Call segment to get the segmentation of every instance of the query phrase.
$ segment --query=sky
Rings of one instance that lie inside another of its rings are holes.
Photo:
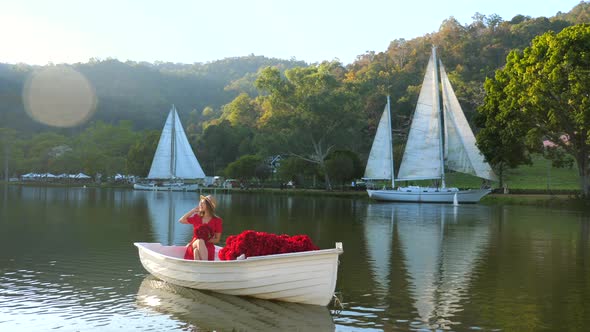
[[[401,38],[410,39],[437,31],[444,20],[452,16],[464,25],[471,23],[476,12],[486,15],[497,14],[507,21],[519,14],[535,17],[552,17],[558,12],[569,12],[580,0],[388,0],[299,0],[293,1],[267,0],[0,0],[0,63],[23,63],[34,64],[87,62],[91,58],[155,62],[202,63],[251,54],[284,59],[296,59],[311,63],[337,59],[346,65],[368,51],[382,52],[386,50],[390,41]]]

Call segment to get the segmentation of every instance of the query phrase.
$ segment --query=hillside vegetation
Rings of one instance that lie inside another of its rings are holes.
[[[95,59],[69,66],[85,76],[94,88],[97,97],[96,112],[88,121],[71,128],[53,128],[32,120],[27,114],[22,100],[23,88],[30,75],[41,68],[37,66],[0,64],[0,174],[6,178],[29,172],[80,172],[109,175],[122,172],[146,176],[166,116],[173,103],[177,108],[191,144],[206,174],[265,179],[271,175],[267,162],[271,156],[283,155],[282,170],[274,175],[286,179],[315,177],[324,183],[342,183],[361,176],[386,96],[391,94],[395,141],[404,143],[432,44],[436,45],[465,113],[474,131],[477,111],[484,101],[484,81],[505,65],[507,55],[514,50],[523,50],[531,45],[533,38],[549,31],[557,33],[570,26],[590,22],[590,4],[582,2],[572,9],[549,18],[520,15],[510,18],[475,13],[472,23],[462,24],[452,17],[442,22],[439,31],[409,40],[392,38],[387,50],[367,52],[348,65],[329,59],[321,63],[309,64],[295,60],[274,59],[253,55],[224,59],[208,63],[182,64],[169,63],[121,62],[115,59]],[[551,188],[569,187],[568,174],[575,173],[575,168],[554,169],[545,167],[543,158],[534,158],[534,167],[552,174]],[[547,188],[547,182],[518,179],[520,168],[506,172],[506,181],[511,188]],[[251,164],[254,159],[260,163],[249,169],[238,166],[247,160]],[[397,166],[400,156],[396,155]]]

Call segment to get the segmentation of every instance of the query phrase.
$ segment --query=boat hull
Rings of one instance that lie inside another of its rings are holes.
[[[433,188],[419,188],[403,189],[389,190],[367,190],[369,197],[376,200],[383,201],[413,202],[422,203],[454,203],[454,198],[456,194],[458,204],[459,203],[478,203],[483,197],[491,192],[491,189],[450,190],[436,190]]]
[[[137,190],[161,191],[196,191],[199,189],[199,185],[197,184],[170,185],[160,185],[142,184],[138,184],[134,184],[134,189]]]
[[[138,248],[141,263],[148,272],[160,279],[173,284],[196,289],[213,291],[225,294],[247,296],[264,299],[326,306],[330,302],[333,296],[337,279],[338,263],[338,257],[342,252],[341,248],[254,257],[250,257],[244,260],[226,261],[196,261],[183,259],[185,246],[163,246],[159,243],[134,243]]]

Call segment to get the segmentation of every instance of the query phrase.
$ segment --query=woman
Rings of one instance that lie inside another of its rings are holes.
[[[214,245],[220,241],[222,230],[222,219],[215,214],[216,202],[215,198],[210,195],[206,196],[201,195],[199,205],[189,211],[179,219],[179,222],[185,224],[191,224],[194,226],[193,233],[193,238],[187,245],[184,258],[194,260],[215,260],[215,249]],[[204,228],[202,225],[206,225]]]

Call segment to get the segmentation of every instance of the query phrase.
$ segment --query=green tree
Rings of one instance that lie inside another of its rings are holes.
[[[527,147],[531,150],[541,150],[541,140],[547,138],[562,148],[575,159],[578,167],[581,191],[587,196],[589,192],[590,170],[589,160],[590,154],[590,70],[590,25],[583,24],[564,29],[560,33],[548,32],[534,39],[531,46],[522,53],[513,50],[508,57],[506,67],[499,71],[500,76],[506,75],[506,80],[498,83],[502,89],[502,93],[493,94],[487,102],[497,103],[504,118],[516,118],[515,122],[508,120],[508,125],[521,125],[518,120],[524,120],[521,130],[525,130]],[[503,124],[496,123],[497,128]],[[496,100],[505,97],[503,101]]]
[[[288,157],[280,161],[280,166],[278,169],[277,173],[280,180],[285,182],[293,180],[299,185],[303,185],[303,179],[307,176],[314,176],[317,172],[317,164],[309,162],[300,158],[294,157]]]
[[[135,143],[130,148],[127,157],[127,162],[126,160],[128,174],[131,174],[143,177],[147,176],[159,141],[160,133],[159,131],[154,130],[152,131],[145,131]]]
[[[0,174],[3,174],[3,178],[7,181],[11,175],[18,171],[22,163],[22,151],[20,141],[17,137],[17,131],[10,128],[0,128]]]
[[[223,169],[231,162],[236,160],[240,155],[247,154],[252,152],[251,144],[253,133],[251,129],[239,126],[234,128],[228,120],[223,120],[221,122],[207,126],[202,135],[198,138],[196,145],[196,155],[202,166],[206,174],[216,174],[219,170]]]
[[[326,164],[326,168],[332,178],[337,181],[343,186],[347,181],[361,177],[363,172],[361,162],[358,156],[353,151],[335,150],[327,157]]]
[[[34,135],[30,140],[26,142],[24,148],[25,168],[31,171],[40,172],[48,172],[56,158],[60,158],[60,155],[55,153],[57,147],[71,144],[71,141],[65,136],[52,132],[45,132]]]
[[[497,71],[494,79],[487,79],[484,85],[486,93],[483,105],[479,107],[476,119],[477,126],[482,129],[477,134],[476,144],[499,177],[499,186],[503,187],[505,173],[507,169],[512,169],[523,164],[531,164],[531,159],[525,142],[527,118],[523,112],[514,111],[512,102],[508,97],[506,88],[511,78],[508,68]]]
[[[263,181],[267,179],[271,176],[272,172],[272,170],[269,164],[264,162],[265,161],[262,161],[256,166],[255,171],[255,178],[259,179],[259,180]]]
[[[259,168],[262,163],[262,159],[258,156],[254,155],[244,155],[237,160],[231,163],[227,166],[225,170],[225,174],[227,177],[240,179],[242,180],[246,180],[257,177],[257,171],[259,171]]]
[[[133,131],[131,122],[127,121],[122,121],[116,126],[99,121],[87,128],[80,136],[78,143],[74,150],[80,157],[83,162],[83,171],[90,174],[102,173],[104,175],[110,175],[119,172],[127,172],[126,162],[130,148],[137,140],[137,133]]]
[[[253,128],[255,127],[259,117],[259,112],[255,104],[246,93],[243,93],[238,96],[231,102],[223,107],[223,113],[222,117],[227,119],[233,127],[241,126]]]
[[[55,158],[49,167],[48,171],[56,174],[67,173],[74,174],[79,172],[84,169],[84,162],[79,154],[75,153],[71,147],[67,145],[61,145],[52,149],[50,153],[55,156]]]
[[[258,88],[268,94],[259,98],[264,113],[260,121],[262,130],[258,138],[258,146],[269,150],[267,154],[288,154],[316,164],[324,172],[326,189],[331,189],[329,176],[325,169],[325,157],[335,148],[339,146],[345,148],[353,144],[358,140],[362,125],[359,109],[358,98],[343,83],[345,69],[337,62],[325,62],[321,64],[305,68],[295,68],[285,72],[285,77],[281,76],[278,69],[269,67],[263,70],[256,83]]]

